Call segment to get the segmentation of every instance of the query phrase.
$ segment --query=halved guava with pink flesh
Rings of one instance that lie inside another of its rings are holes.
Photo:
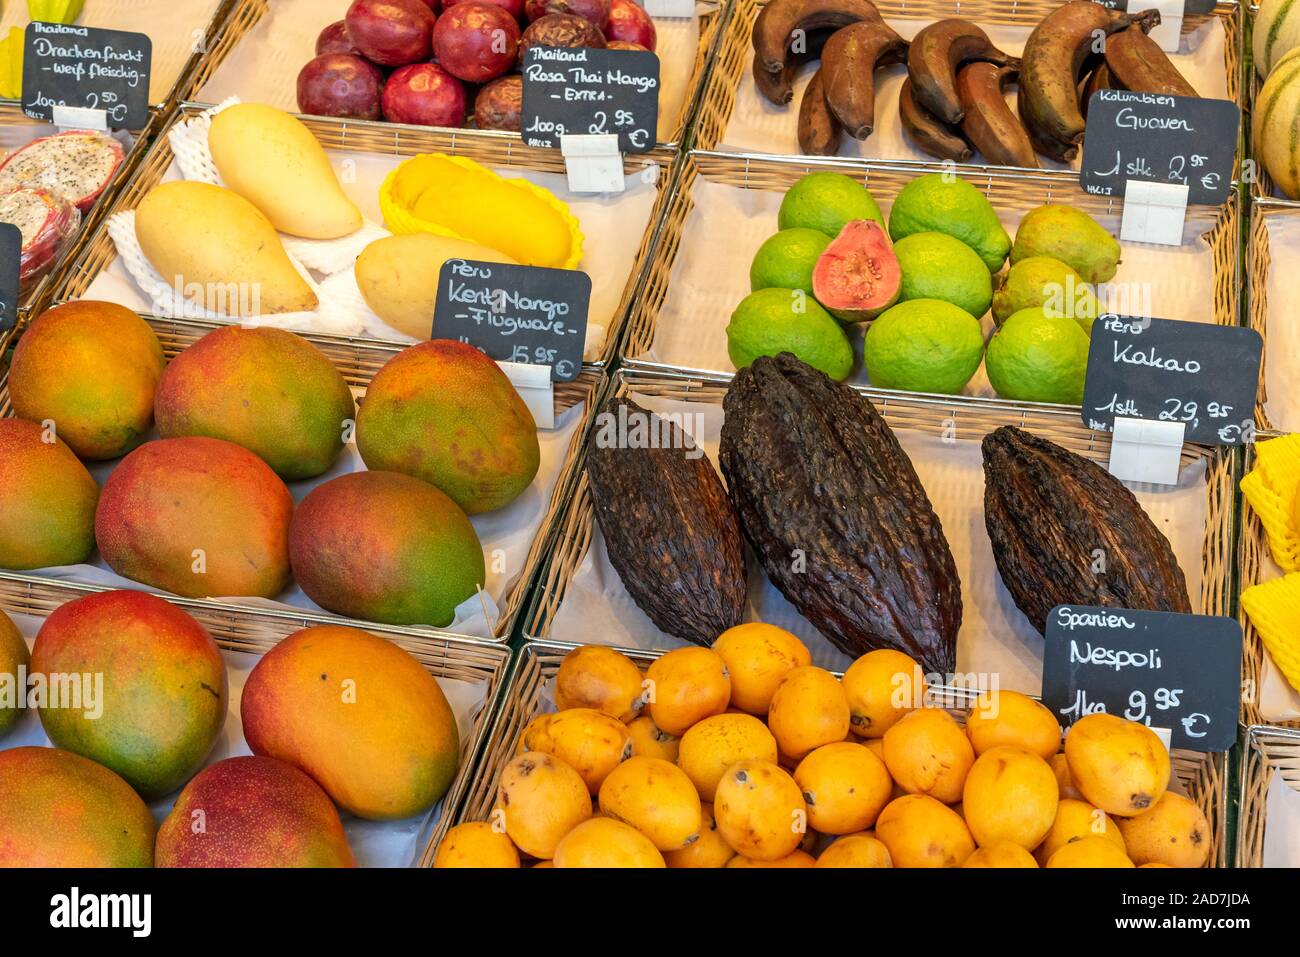
[[[869,220],[855,220],[847,223],[821,255],[814,268],[812,280],[814,296],[818,302],[837,318],[845,322],[864,322],[873,319],[896,303],[900,294],[902,274],[888,235],[879,223]]]

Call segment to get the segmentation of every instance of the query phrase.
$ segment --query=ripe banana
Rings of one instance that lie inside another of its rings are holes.
[[[903,62],[907,55],[908,43],[884,22],[863,21],[843,28],[833,34],[823,50],[821,60],[822,83],[827,106],[845,132],[856,139],[867,139],[874,127],[875,88],[874,75],[876,67]]]
[[[770,0],[759,13],[752,30],[752,42],[759,66],[768,73],[779,74],[784,70],[792,45],[807,41],[808,34],[815,30],[830,28],[838,29],[861,21],[883,21],[876,7],[868,0]]]
[[[997,165],[1031,168],[1039,168],[1034,149],[1024,128],[1005,100],[1004,87],[1015,81],[1019,71],[1015,66],[1001,67],[988,63],[976,62],[963,67],[957,75],[957,90],[964,112],[962,130],[965,137],[983,156],[988,162]]]
[[[806,88],[800,106],[798,128],[798,138],[801,152],[810,155],[835,155],[840,145],[842,130],[826,103],[823,84],[823,72],[820,67]]]
[[[806,41],[790,51],[786,64],[780,73],[775,74],[767,72],[763,67],[760,57],[756,53],[753,63],[753,76],[759,92],[764,98],[776,105],[785,105],[790,103],[793,98],[794,82],[800,68],[803,64],[819,58],[823,48],[834,31],[824,29],[810,32],[806,37]]]
[[[905,79],[900,91],[899,106],[899,115],[906,134],[916,147],[929,155],[941,159],[967,163],[974,153],[968,144],[956,130],[944,123],[915,101],[910,79]]]
[[[962,121],[962,107],[956,91],[956,71],[967,63],[981,61],[1003,66],[1014,65],[1018,60],[997,49],[979,26],[961,19],[946,19],[927,25],[914,38],[908,52],[908,71],[916,101],[945,123],[956,125]]]
[[[1116,87],[1137,92],[1194,97],[1199,95],[1174,65],[1156,41],[1152,39],[1136,24],[1108,38],[1105,47],[1105,63]]]
[[[1034,28],[1025,45],[1020,80],[1020,113],[1027,129],[1040,141],[1054,140],[1065,146],[1076,145],[1083,137],[1086,124],[1079,108],[1078,86],[1083,66],[1090,53],[1103,53],[1110,35],[1135,24],[1154,26],[1159,23],[1159,12],[1153,10],[1134,15],[1104,7],[1089,0],[1071,0],[1050,13]]]

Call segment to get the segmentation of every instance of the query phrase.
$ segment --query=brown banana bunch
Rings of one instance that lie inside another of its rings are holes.
[[[763,97],[777,106],[788,105],[793,100],[794,82],[799,70],[804,64],[819,58],[826,43],[835,31],[822,29],[810,32],[805,38],[804,42],[791,49],[782,72],[775,74],[767,72],[763,67],[760,57],[756,54],[753,61],[753,74],[758,90]]]
[[[801,102],[798,123],[798,139],[801,152],[810,155],[836,155],[842,136],[842,129],[827,105],[823,83],[823,69],[819,68],[806,88]]]
[[[1136,23],[1147,29],[1159,23],[1159,11],[1146,11],[1135,15],[1107,8],[1088,0],[1072,0],[1053,11],[1037,25],[1026,42],[1021,67],[1019,101],[1021,118],[1040,152],[1058,159],[1083,138],[1085,123],[1079,106],[1078,89],[1084,65],[1090,55],[1104,53],[1110,36]]]
[[[1197,92],[1178,70],[1158,44],[1137,24],[1110,37],[1106,42],[1105,65],[1115,87],[1143,93],[1197,97]]]
[[[752,42],[756,57],[755,67],[771,74],[781,74],[786,67],[792,46],[802,38],[805,43],[811,31],[823,29],[837,29],[862,21],[884,22],[876,8],[869,0],[770,0],[759,13],[752,31]]]
[[[1030,168],[1038,168],[1035,151],[1021,122],[1005,101],[1004,88],[1017,79],[1018,69],[1012,66],[1000,67],[990,63],[976,62],[963,67],[957,76],[957,90],[964,113],[962,128],[965,137],[991,164]]]
[[[843,28],[833,34],[823,50],[821,61],[822,82],[827,106],[844,131],[857,140],[866,139],[874,129],[875,71],[877,67],[903,62],[907,55],[908,43],[884,22],[863,21]]]
[[[982,28],[965,20],[946,19],[927,25],[914,38],[908,52],[908,72],[916,102],[942,121],[954,127],[962,122],[963,110],[956,89],[956,73],[964,64],[979,61],[1005,66],[1014,65],[1019,61],[995,48]]]
[[[916,147],[929,155],[940,159],[961,162],[968,162],[973,155],[971,148],[956,129],[944,123],[923,107],[916,101],[910,79],[905,79],[900,90],[899,111],[901,122],[908,137]]]

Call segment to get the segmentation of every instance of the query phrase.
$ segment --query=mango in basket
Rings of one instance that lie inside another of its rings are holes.
[[[380,203],[387,225],[395,233],[430,232],[491,247],[522,265],[575,269],[581,259],[583,238],[578,223],[566,206],[548,191],[522,179],[507,179],[469,159],[430,153],[407,160],[390,173],[381,188]]]
[[[226,108],[212,118],[208,141],[213,161],[227,187],[247,199],[263,213],[279,231],[303,238],[323,240],[348,236],[362,226],[361,213],[343,191],[323,147],[302,121],[284,111],[263,104],[242,103]]]
[[[26,668],[30,661],[29,650],[21,634],[10,618],[0,610],[0,679],[7,675],[16,680],[19,670]],[[0,736],[4,735],[15,725],[22,714],[17,701],[6,704],[0,702]]]
[[[434,313],[442,266],[448,259],[462,259],[482,262],[514,264],[515,260],[489,247],[466,240],[430,233],[422,232],[384,237],[370,244],[362,251],[355,264],[354,271],[358,286],[367,304],[383,321],[409,336],[419,339],[429,339],[433,330]]]
[[[0,569],[25,570],[86,562],[94,548],[94,515],[100,491],[92,476],[65,443],[46,441],[48,433],[40,424],[12,418],[0,420]]]
[[[319,626],[298,631],[273,647],[249,674],[241,700],[241,719],[250,750],[291,763],[310,774],[342,809],[365,819],[382,820],[409,817],[429,809],[449,789],[461,761],[456,718],[436,679],[408,653],[391,642],[361,630],[339,626]]]
[[[232,318],[251,318],[259,315],[311,311],[319,305],[316,295],[291,262],[273,225],[253,204],[231,190],[201,182],[171,180],[152,188],[135,211],[135,232],[144,255],[167,284],[180,289],[184,298],[208,311]]]

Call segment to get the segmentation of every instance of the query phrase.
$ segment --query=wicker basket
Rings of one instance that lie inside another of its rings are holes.
[[[134,133],[134,141],[114,179],[89,212],[83,215],[77,234],[62,252],[46,275],[30,286],[20,299],[17,328],[21,327],[29,314],[44,307],[51,299],[66,271],[77,258],[111,208],[118,193],[130,179],[149,151],[152,140],[163,123],[163,115],[153,112],[145,129]],[[0,125],[8,131],[23,129],[24,133],[20,138],[23,143],[58,132],[52,124],[26,116],[21,107],[12,101],[0,101]],[[6,332],[0,332],[0,357],[9,336]]]
[[[461,764],[454,781],[442,800],[443,812],[421,857],[420,866],[428,866],[443,836],[456,820],[471,783],[477,779],[477,769],[488,738],[487,731],[495,722],[497,697],[508,671],[511,653],[504,646],[474,639],[412,635],[382,626],[366,626],[367,631],[391,641],[413,656],[432,676],[484,685],[484,708],[475,716],[469,733],[461,742]],[[262,655],[297,630],[323,623],[311,616],[296,616],[253,610],[221,609],[205,602],[174,598],[168,600],[182,609],[204,626],[223,650],[252,655]],[[0,577],[0,612],[45,618],[65,603],[93,593],[98,589],[66,582],[41,582]]]
[[[559,520],[577,479],[577,466],[586,433],[608,381],[600,369],[585,369],[575,381],[555,383],[555,414],[585,403],[583,420],[575,431],[547,510],[515,584],[503,597],[493,641],[509,641],[529,593],[529,585],[543,560],[558,529]],[[302,334],[330,358],[351,387],[364,390],[376,373],[405,346],[379,344],[361,340],[310,334]],[[223,325],[216,322],[145,317],[158,336],[169,360],[207,333]],[[218,616],[244,613],[317,623],[339,623],[342,619],[329,613],[282,609],[269,611],[260,607],[246,608],[229,601],[188,600],[188,604]],[[61,586],[59,580],[0,570],[0,587],[35,588]],[[13,415],[6,371],[0,377],[0,418]],[[428,637],[428,628],[409,626],[381,626],[391,633],[420,637]],[[112,590],[106,587],[87,585],[89,591]]]
[[[388,124],[360,123],[307,117],[301,118],[326,149],[403,157],[436,152],[468,158],[492,168],[504,167],[550,173],[564,173],[564,161],[558,150],[535,149],[522,146],[514,135],[488,132],[447,130]],[[657,196],[629,276],[624,277],[621,301],[608,326],[605,346],[599,359],[587,365],[604,367],[613,359],[626,317],[648,266],[650,245],[672,185],[675,153],[669,148],[658,148],[650,153],[626,156],[624,167],[627,174],[657,166]],[[112,203],[108,215],[136,208],[146,193],[161,181],[174,159],[167,135],[174,124],[205,109],[201,105],[184,104],[160,131],[153,148]],[[117,259],[117,250],[102,222],[52,291],[53,303],[83,298],[97,276]],[[411,344],[359,336],[357,340],[401,348]],[[601,236],[587,236],[588,245],[600,242]]]
[[[910,430],[974,442],[1001,425],[1015,425],[1037,433],[1086,458],[1105,463],[1109,457],[1110,436],[1083,428],[1076,411],[1058,407],[1024,408],[1008,403],[947,401],[932,397],[883,394],[862,389],[894,430]],[[1207,522],[1201,550],[1201,594],[1192,596],[1193,607],[1208,615],[1232,615],[1236,488],[1235,457],[1231,450],[1206,448],[1189,444],[1183,447],[1183,467],[1200,460],[1206,463]],[[552,553],[542,569],[522,625],[526,638],[553,638],[553,622],[565,598],[566,591],[591,546],[596,527],[583,458],[574,491],[561,522]],[[618,372],[611,383],[610,395],[640,394],[693,403],[719,405],[728,387],[725,378],[658,375],[626,370]]]
[[[1259,868],[1263,866],[1267,821],[1267,799],[1273,772],[1280,772],[1290,787],[1300,790],[1300,730],[1258,725],[1247,728],[1241,746],[1235,857],[1235,867]],[[477,778],[473,787],[476,794],[478,783]]]
[[[1238,614],[1243,630],[1243,703],[1242,722],[1247,726],[1266,723],[1285,728],[1300,730],[1300,720],[1287,722],[1267,721],[1260,711],[1258,697],[1267,651],[1258,632],[1243,609],[1239,607]],[[1266,533],[1258,516],[1243,496],[1240,517],[1241,532],[1238,559],[1238,588],[1243,591],[1272,577],[1270,551]],[[1247,450],[1244,468],[1249,471],[1254,465],[1253,448]],[[1257,433],[1257,441],[1264,441],[1282,433]]]
[[[660,145],[676,148],[684,142],[689,128],[689,123],[698,106],[730,8],[726,0],[701,0],[705,9],[699,15],[699,44],[680,115],[676,118],[671,137]],[[217,42],[199,64],[187,88],[191,94],[188,98],[196,102],[208,102],[204,95],[204,88],[234,49],[267,13],[270,0],[232,0],[230,16]],[[519,134],[508,134],[517,146],[520,141]],[[374,123],[380,130],[388,124]],[[451,129],[440,129],[446,134]]]
[[[657,323],[669,293],[670,282],[685,231],[694,209],[692,186],[699,179],[747,190],[784,191],[809,172],[828,170],[861,177],[878,199],[892,198],[908,181],[935,168],[909,163],[861,163],[827,159],[760,157],[721,152],[692,151],[681,160],[679,176],[660,224],[645,285],[632,309],[622,354],[629,367],[668,372],[671,367],[646,357],[654,344]],[[970,171],[959,174],[986,195],[998,214],[1014,220],[1038,205],[1062,201],[1095,216],[1117,216],[1122,200],[1084,194],[1071,174],[1014,172],[1003,170]],[[1239,267],[1239,200],[1234,191],[1223,207],[1191,206],[1187,212],[1187,229],[1207,237],[1213,256],[1213,299],[1209,306],[1212,319],[1220,325],[1238,325]],[[729,369],[701,369],[677,366],[702,375],[730,373]]]
[[[544,711],[544,692],[558,671],[564,656],[578,645],[566,642],[533,640],[525,643],[517,654],[489,738],[489,742],[457,823],[490,820],[501,772],[516,752],[525,726]],[[1227,769],[1226,754],[1213,755],[1177,750],[1173,754],[1174,771],[1189,795],[1203,810],[1210,824],[1214,842],[1210,857],[1211,866],[1226,866]],[[927,689],[927,705],[944,708],[962,722],[974,701],[975,693],[962,688]],[[643,667],[650,663],[659,653],[628,649],[619,649]]]
[[[1300,226],[1300,204],[1258,197],[1253,200],[1246,251],[1246,267],[1248,271],[1247,298],[1243,308],[1246,323],[1263,337],[1265,344],[1265,367],[1262,373],[1256,409],[1257,428],[1268,430],[1300,430],[1300,417],[1288,422],[1284,411],[1280,419],[1276,410],[1271,416],[1265,407],[1268,397],[1268,365],[1270,358],[1276,360],[1283,356],[1294,358],[1288,352],[1270,351],[1269,339],[1270,325],[1268,289],[1273,263],[1269,227],[1284,223],[1293,228]],[[1294,369],[1278,368],[1275,363],[1274,374],[1291,381],[1295,376]],[[1287,269],[1292,263],[1286,262],[1280,266],[1282,276],[1290,275]],[[1275,332],[1282,319],[1273,317]]]
[[[717,52],[717,61],[703,92],[695,128],[694,147],[709,150],[721,148],[736,104],[737,91],[743,75],[751,69],[753,57],[751,37],[754,23],[765,0],[735,0],[735,10],[723,29]],[[884,18],[928,21],[957,17],[983,24],[1030,28],[1060,5],[1061,0],[1013,0],[1009,3],[994,0],[874,0]],[[1225,33],[1224,69],[1228,99],[1239,103],[1241,86],[1241,52],[1237,2],[1220,2],[1211,14],[1187,15],[1182,24],[1183,33],[1192,32],[1213,16],[1222,20]],[[798,103],[788,106],[792,128],[797,121]],[[1130,9],[1141,9],[1141,4],[1133,4]]]

